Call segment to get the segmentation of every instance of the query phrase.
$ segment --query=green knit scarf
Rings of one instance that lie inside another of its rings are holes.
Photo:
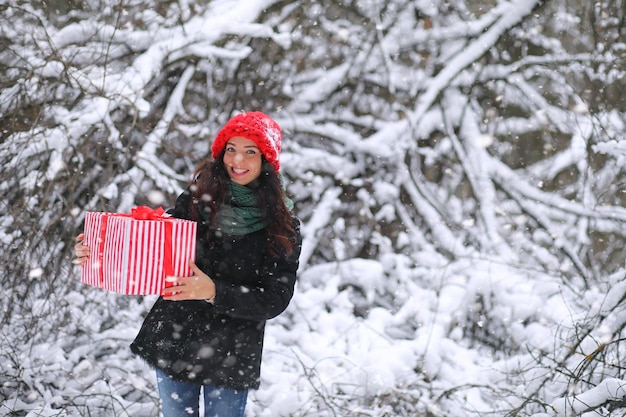
[[[252,188],[229,181],[228,186],[227,203],[219,206],[218,224],[220,230],[229,235],[243,235],[255,232],[268,226],[261,215],[256,196]],[[285,196],[285,203],[290,211],[293,207],[293,202]]]

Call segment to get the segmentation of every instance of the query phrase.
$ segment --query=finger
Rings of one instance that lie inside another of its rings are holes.
[[[177,287],[181,286],[181,283],[178,281],[178,277],[172,276],[166,276],[164,280],[167,285],[161,291],[161,296],[166,299],[170,300],[173,299],[172,297],[180,293],[180,291]]]
[[[198,266],[196,265],[194,261],[190,259],[189,261],[189,265],[192,270],[193,270],[195,275],[201,274],[202,272]]]
[[[161,295],[165,297],[170,296],[176,293],[177,292],[175,288],[172,286],[165,286],[161,291]]]
[[[202,278],[209,279],[211,278],[195,264],[193,260],[189,260],[189,265],[193,272],[192,278],[194,276],[196,281]]]
[[[79,233],[81,234],[77,235],[75,239],[78,241],[83,241],[84,237],[84,234],[83,233]]]
[[[87,246],[81,241],[80,241],[74,245],[74,249],[76,254],[81,254],[85,256],[88,256],[90,252],[90,250],[89,246]]]
[[[75,265],[83,267],[86,262],[88,257],[82,256],[75,256],[77,257],[70,262]]]
[[[75,246],[74,251],[75,256],[78,258],[85,258],[89,257],[90,253],[90,249],[88,247],[82,246]]]
[[[173,276],[166,276],[165,278],[165,282],[173,285],[165,288],[169,288],[177,286],[183,285],[182,281],[180,281],[179,277]]]
[[[181,291],[176,291],[174,290],[170,287],[171,288],[167,288],[163,289],[161,295],[164,299],[172,301],[180,300],[181,298]]]

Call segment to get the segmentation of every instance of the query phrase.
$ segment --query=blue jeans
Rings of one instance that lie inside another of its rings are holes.
[[[172,380],[162,370],[156,369],[157,381],[163,417],[198,417],[200,410],[200,394],[202,388],[204,411],[204,417],[244,417],[248,393],[248,390],[237,390],[207,385],[202,385]]]

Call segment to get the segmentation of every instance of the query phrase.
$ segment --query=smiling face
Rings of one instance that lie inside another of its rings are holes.
[[[225,145],[224,164],[230,178],[234,182],[241,185],[246,185],[258,178],[261,172],[262,160],[262,154],[255,142],[244,137],[240,136],[236,136],[229,139]]]

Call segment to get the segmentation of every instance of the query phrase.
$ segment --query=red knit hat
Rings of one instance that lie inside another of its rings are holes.
[[[277,174],[280,167],[279,154],[281,150],[282,133],[280,127],[272,118],[261,112],[247,112],[232,117],[218,133],[214,140],[211,148],[213,158],[217,158],[223,150],[228,140],[233,137],[240,136],[244,137],[255,142],[266,159],[273,167]]]

